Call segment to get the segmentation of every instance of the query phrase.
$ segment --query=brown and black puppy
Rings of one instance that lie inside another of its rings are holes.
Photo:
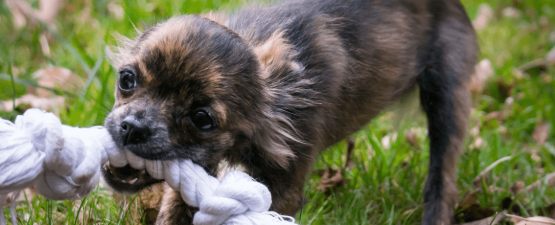
[[[421,104],[428,117],[431,152],[429,174],[424,193],[425,212],[423,224],[450,224],[457,196],[455,173],[456,161],[466,129],[470,99],[468,84],[475,63],[477,48],[473,28],[459,0],[302,0],[284,2],[257,8],[247,8],[228,15],[211,14],[202,16],[191,15],[175,17],[149,28],[133,40],[124,39],[117,52],[110,55],[119,74],[115,105],[105,124],[120,147],[125,148],[146,159],[163,160],[182,158],[191,159],[211,173],[216,175],[219,162],[225,160],[232,165],[241,165],[254,177],[268,186],[272,193],[273,201],[272,209],[282,214],[294,215],[300,209],[305,179],[318,153],[363,127],[384,108],[419,87]],[[110,168],[103,170],[109,185],[122,192],[135,192],[152,183],[161,182],[144,173],[127,168],[121,169]],[[168,192],[165,197],[158,223],[175,224],[189,224],[196,209],[188,207],[177,193]],[[115,177],[132,175],[139,178],[133,185]]]

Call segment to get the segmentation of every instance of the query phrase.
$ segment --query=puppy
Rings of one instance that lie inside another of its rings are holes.
[[[119,72],[114,108],[104,123],[119,147],[128,149],[140,157],[152,160],[190,159],[215,176],[219,163],[225,160],[231,165],[242,165],[248,173],[269,187],[273,200],[271,210],[292,216],[301,208],[304,183],[318,153],[361,128],[386,107],[419,87],[421,105],[428,118],[431,157],[428,178],[425,185],[423,225],[450,224],[457,197],[455,173],[456,159],[461,148],[467,126],[470,98],[468,85],[476,60],[477,48],[475,34],[464,8],[458,0],[300,0],[283,2],[256,8],[246,8],[229,15],[219,14],[177,16],[149,28],[132,40],[123,38],[116,52],[108,55]],[[163,181],[153,179],[143,171],[138,172],[128,167],[120,169],[104,167],[105,180],[115,189],[123,192],[136,192],[148,185]],[[190,224],[196,209],[186,205],[177,192],[169,191],[165,196],[157,224]],[[124,182],[126,176],[138,178],[135,183]]]

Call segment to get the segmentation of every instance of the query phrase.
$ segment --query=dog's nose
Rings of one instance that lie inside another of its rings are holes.
[[[150,130],[147,126],[136,119],[135,116],[130,115],[125,118],[122,122],[120,126],[121,126],[121,135],[124,143],[124,145],[141,143],[146,141],[151,134]]]

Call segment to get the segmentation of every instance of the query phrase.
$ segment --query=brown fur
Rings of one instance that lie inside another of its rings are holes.
[[[469,113],[469,99],[468,80],[474,66],[476,55],[475,34],[459,1],[419,0],[375,0],[371,1],[355,0],[302,0],[284,2],[266,7],[248,8],[229,15],[211,13],[200,16],[184,16],[172,18],[146,30],[133,40],[120,37],[121,43],[110,56],[115,68],[135,74],[137,86],[130,90],[116,89],[116,103],[105,124],[120,147],[129,149],[140,157],[155,160],[187,158],[202,166],[213,175],[217,174],[218,166],[224,159],[232,166],[240,165],[251,175],[269,187],[273,200],[271,209],[283,214],[294,215],[303,203],[304,182],[318,153],[361,128],[386,107],[419,87],[422,106],[428,117],[431,143],[431,159],[429,176],[424,193],[425,211],[423,224],[448,224],[452,218],[452,209],[456,203],[455,163],[462,145]],[[197,209],[186,205],[178,193],[168,190],[158,219],[159,224],[188,224]],[[141,143],[126,145],[120,126],[124,118],[131,116],[148,127],[152,134]],[[206,109],[214,123],[215,129],[205,130],[196,127],[193,114]],[[143,186],[122,184],[107,171],[105,175],[110,185],[121,191],[135,191]]]

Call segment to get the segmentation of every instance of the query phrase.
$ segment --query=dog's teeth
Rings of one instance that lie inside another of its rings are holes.
[[[139,178],[135,178],[131,180],[126,182],[126,183],[130,184],[134,184],[138,179]]]

